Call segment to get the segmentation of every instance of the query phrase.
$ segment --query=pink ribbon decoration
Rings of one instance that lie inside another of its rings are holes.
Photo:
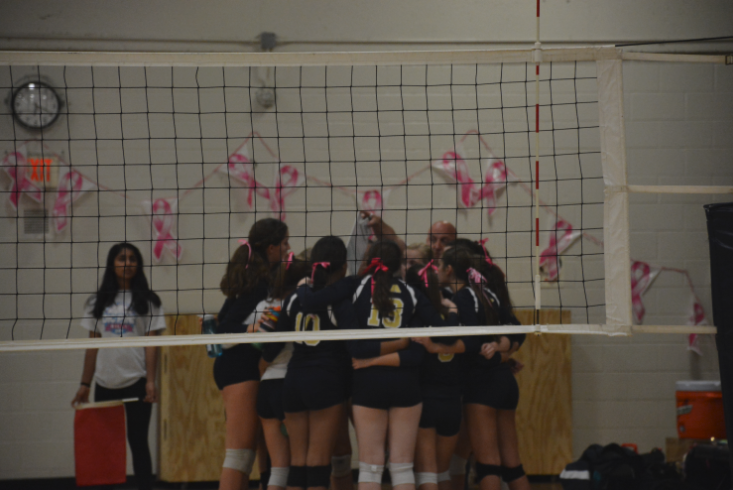
[[[272,211],[281,221],[285,220],[286,215],[284,211],[284,198],[296,191],[298,186],[302,185],[304,178],[296,167],[286,165],[281,167],[280,171],[275,180],[274,192],[270,194],[270,206]]]
[[[488,214],[490,217],[496,210],[496,202],[499,194],[506,186],[508,174],[506,164],[502,161],[492,159],[487,160],[488,166],[485,173],[484,184],[479,193],[478,200],[485,200]]]
[[[25,194],[36,202],[42,202],[42,189],[31,181],[28,176],[29,167],[25,153],[21,150],[7,155],[3,160],[2,164],[5,171],[12,180],[9,199],[13,209],[17,211],[21,194]]]
[[[540,254],[540,269],[544,276],[544,281],[551,282],[557,280],[559,272],[559,268],[558,257],[572,245],[581,235],[581,231],[573,231],[572,225],[566,221],[561,219],[557,222],[553,231],[550,235],[549,246]]]
[[[162,198],[152,201],[144,201],[142,205],[151,218],[153,230],[153,257],[156,263],[160,261],[165,250],[172,254],[178,260],[182,257],[182,248],[178,243],[177,238],[173,235],[172,230],[175,220],[175,216],[177,209],[177,198]]]
[[[459,205],[465,208],[470,208],[474,206],[478,200],[479,192],[470,174],[469,167],[463,156],[463,149],[457,145],[456,148],[443,154],[442,159],[434,162],[433,165],[447,176],[450,181],[458,183],[457,201]]]
[[[364,271],[372,274],[371,283],[371,292],[373,295],[374,289],[374,275],[378,272],[389,272],[388,266],[385,266],[379,257],[377,257],[372,259],[369,265]]]
[[[286,265],[285,269],[288,270],[292,264],[295,256],[294,252],[290,251],[285,261]],[[251,255],[251,250],[250,253]]]
[[[424,282],[426,288],[429,288],[428,272],[431,268],[435,273],[439,269],[433,264],[435,260],[431,259],[425,266],[418,271],[418,275]]]
[[[360,209],[363,211],[368,211],[380,216],[384,208],[384,204],[389,197],[390,191],[389,189],[382,191],[376,189],[363,192]]]
[[[330,262],[324,262],[326,261],[322,262],[317,262],[313,263],[312,267],[311,282],[315,281],[314,280],[315,273],[318,267],[322,267],[322,268],[326,269],[330,266]]]
[[[484,238],[478,241],[479,245],[480,244],[484,254],[485,261],[491,266],[495,265],[494,264],[487,250],[486,244],[489,240],[489,238]]]
[[[239,239],[238,242],[241,246],[247,246],[248,250],[248,262],[246,266],[245,265],[245,269],[247,269],[252,256],[252,247],[248,241],[247,239]]]
[[[251,208],[253,205],[253,196],[255,192],[265,198],[270,200],[270,194],[269,190],[257,181],[254,176],[254,163],[250,160],[246,146],[243,146],[230,156],[227,163],[226,170],[229,176],[242,183],[248,188],[247,197],[247,205]]]
[[[487,167],[485,171],[484,183],[480,188],[471,176],[469,168],[463,155],[464,151],[460,146],[445,153],[441,160],[433,162],[433,166],[443,172],[449,180],[458,184],[457,200],[459,205],[465,208],[471,208],[484,199],[489,217],[495,212],[498,195],[506,186],[508,175],[505,163],[494,158],[486,160]]]
[[[80,173],[70,168],[60,177],[55,201],[52,212],[54,219],[54,228],[57,233],[62,232],[67,225],[71,214],[71,204],[79,199],[84,193],[96,187]]]
[[[653,267],[646,263],[639,261],[634,261],[631,266],[632,312],[637,323],[642,323],[645,313],[645,309],[641,297],[659,273],[659,269]]]
[[[688,319],[688,325],[694,326],[701,325],[708,325],[704,309],[697,299],[693,296],[690,305],[690,311]],[[692,351],[702,356],[702,352],[699,346],[698,338],[698,334],[690,334],[688,337],[688,350]]]
[[[478,271],[474,268],[468,268],[466,272],[468,273],[468,278],[472,283],[480,285],[483,283],[487,282],[486,278]]]

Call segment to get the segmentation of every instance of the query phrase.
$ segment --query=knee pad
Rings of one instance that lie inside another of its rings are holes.
[[[303,466],[290,466],[288,475],[287,480],[287,487],[307,488],[307,467]]]
[[[438,483],[439,483],[452,480],[451,479],[451,474],[450,470],[446,470],[448,471],[442,472],[437,474],[437,479]]]
[[[270,485],[285,488],[288,483],[289,467],[271,467],[268,485]]]
[[[526,475],[521,464],[517,466],[512,468],[510,468],[505,466],[501,466],[501,476],[504,481],[508,483],[518,479]]]
[[[390,476],[391,476],[392,487],[404,484],[415,484],[415,476],[413,470],[413,463],[394,463],[390,462],[389,465]]]
[[[307,466],[307,488],[320,487],[328,488],[330,485],[331,465],[326,465],[322,466]]]
[[[494,476],[501,477],[502,472],[501,470],[501,466],[497,465],[483,464],[476,461],[475,467],[476,471],[476,483],[480,483],[482,479],[488,476]]]
[[[459,456],[455,454],[451,458],[450,467],[449,472],[451,476],[458,475],[466,475],[466,467],[468,463],[468,460]]]
[[[351,475],[351,454],[348,454],[340,456],[333,456],[331,459],[331,463],[332,471],[331,476],[337,478],[346,476]]]
[[[432,483],[437,485],[438,481],[438,474],[429,472],[417,472],[414,474],[415,480],[415,486],[418,487],[424,484]]]
[[[256,455],[255,451],[250,449],[226,449],[223,467],[233,469],[247,475],[250,475]]]
[[[384,469],[384,465],[378,465],[361,462],[359,464],[359,470],[358,483],[377,483],[381,484],[382,480],[382,474]]]

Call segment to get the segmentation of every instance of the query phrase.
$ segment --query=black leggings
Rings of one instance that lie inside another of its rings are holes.
[[[95,385],[95,401],[99,402],[129,398],[139,398],[139,402],[129,402],[124,404],[127,424],[127,438],[132,454],[134,471],[139,490],[151,490],[153,481],[152,470],[152,462],[148,442],[148,434],[152,408],[152,403],[142,402],[146,395],[146,378],[141,378],[131,386],[119,389],[111,389],[103,387],[98,384]]]

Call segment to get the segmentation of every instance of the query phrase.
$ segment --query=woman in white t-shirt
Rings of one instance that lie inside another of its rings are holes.
[[[95,380],[95,402],[132,398],[138,398],[137,402],[126,402],[127,436],[132,454],[134,471],[140,490],[151,490],[153,481],[151,456],[148,445],[148,431],[153,403],[158,400],[155,383],[157,366],[157,347],[126,347],[128,348],[88,349],[85,356],[81,385],[72,402],[72,406],[82,403],[88,403],[92,379]],[[166,327],[160,297],[150,289],[143,271],[143,259],[137,247],[128,243],[119,243],[110,248],[101,285],[97,293],[91,296],[87,302],[81,324],[92,338],[107,337],[127,337],[156,335]]]

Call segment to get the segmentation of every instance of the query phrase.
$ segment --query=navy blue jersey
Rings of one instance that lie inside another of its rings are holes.
[[[227,298],[222,307],[218,315],[218,320],[217,333],[246,333],[247,326],[243,322],[252,313],[259,302],[267,298],[268,295],[266,282],[262,282],[251,291],[236,298]]]
[[[342,301],[352,301],[355,292],[362,280],[361,276],[348,276],[316,292],[307,286],[300,286],[297,290],[298,297],[301,305],[306,312],[313,312],[327,308],[330,304],[334,304]],[[361,354],[358,358],[367,358],[378,357],[380,354],[382,341],[377,339],[365,339],[360,342],[359,346]],[[355,329],[359,327],[355,317],[353,321],[340,327],[344,329]]]
[[[465,373],[465,354],[432,354],[426,352],[421,365],[421,388],[423,396],[437,398],[460,398],[462,379]],[[433,337],[432,342],[448,345],[454,345],[460,337]],[[412,326],[420,328],[424,326],[416,315],[412,320]]]
[[[514,314],[509,304],[507,305],[501,304],[499,299],[495,293],[489,288],[483,288],[493,299],[492,304],[498,306],[497,310],[498,310],[500,322],[503,325],[521,325],[521,324]],[[505,336],[507,336],[512,344],[517,343],[521,346],[524,342],[526,338],[526,334],[510,334]]]
[[[438,326],[457,325],[457,316],[453,313],[446,322],[422,293],[409,286],[400,279],[392,279],[390,292],[395,311],[388,317],[383,317],[372,303],[371,285],[372,275],[366,275],[360,281],[353,296],[354,308],[360,328],[376,329],[381,328],[408,328],[416,326]],[[420,365],[424,352],[424,348],[418,344],[411,342],[408,348],[399,352],[400,362],[400,367],[414,367]],[[367,358],[379,356],[379,352],[374,352],[372,342],[360,340],[347,341],[347,346],[352,357],[359,358]],[[409,332],[405,332],[405,336],[409,336]],[[413,321],[413,317],[419,321]]]
[[[323,308],[307,310],[303,308],[298,293],[294,293],[283,301],[283,308],[277,323],[277,331],[294,331],[298,332],[335,330],[347,325],[352,325],[356,323],[351,302],[347,299],[335,302],[331,305]],[[347,369],[350,365],[344,342],[340,341],[307,340],[294,342],[294,349],[292,357],[288,365],[288,369],[309,366],[328,366]]]
[[[452,300],[457,306],[461,325],[466,326],[482,326],[486,325],[486,315],[483,304],[479,299],[472,287],[466,286],[455,293]],[[485,369],[494,367],[501,363],[501,354],[497,352],[491,359],[487,359],[479,354],[482,344],[493,341],[492,336],[486,335],[474,335],[463,338],[466,349],[469,369]],[[489,302],[494,299],[489,295]]]

